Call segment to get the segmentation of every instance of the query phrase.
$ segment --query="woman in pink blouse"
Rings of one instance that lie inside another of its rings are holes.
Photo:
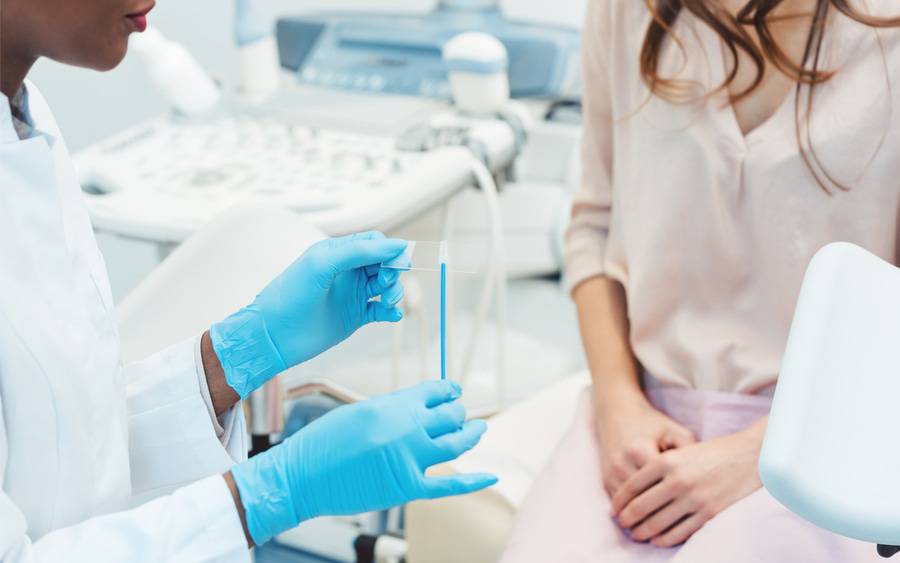
[[[533,562],[833,562],[878,561],[875,548],[814,528],[788,512],[762,489],[756,467],[771,397],[804,268],[817,249],[834,240],[851,241],[897,263],[900,210],[900,28],[900,2],[891,0],[591,0],[584,29],[585,135],[583,146],[583,184],[575,202],[567,242],[567,271],[594,386],[584,393],[572,427],[530,493],[503,559],[504,563]]]

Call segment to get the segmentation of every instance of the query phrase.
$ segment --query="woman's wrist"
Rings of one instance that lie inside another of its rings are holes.
[[[738,433],[748,448],[755,450],[757,457],[761,449],[764,437],[768,419],[768,416],[765,416]]]
[[[247,543],[248,548],[253,548],[255,545],[248,528],[245,508],[241,499],[238,487],[231,472],[229,471],[222,475],[230,492],[235,505],[236,510],[238,514]]]
[[[621,406],[645,406],[649,403],[635,376],[618,376],[620,377],[599,378],[595,377],[593,384],[593,395],[595,406],[599,409]]]

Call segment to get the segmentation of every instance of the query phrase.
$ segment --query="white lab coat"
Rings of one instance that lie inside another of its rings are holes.
[[[142,362],[123,367],[106,269],[95,241],[68,153],[48,106],[33,85],[29,84],[31,113],[37,132],[24,142],[16,137],[7,99],[0,94],[0,485],[0,562],[68,561],[246,561],[250,559],[240,523],[221,473],[246,456],[244,424],[240,408],[232,409],[219,428],[209,412],[197,339],[174,346]],[[156,498],[137,507],[138,500]]]

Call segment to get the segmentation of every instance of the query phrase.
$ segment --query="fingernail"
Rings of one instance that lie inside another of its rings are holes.
[[[462,390],[460,386],[457,382],[453,381],[450,382],[453,397],[456,398],[460,397],[462,393]]]
[[[397,311],[396,315],[398,321],[403,319],[404,318],[404,314],[402,310],[400,309],[395,310]]]

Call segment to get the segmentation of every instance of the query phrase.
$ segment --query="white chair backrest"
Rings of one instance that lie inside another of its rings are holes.
[[[776,391],[760,460],[760,474],[767,490],[788,508],[809,521],[840,534],[875,543],[900,544],[900,375],[900,269],[850,243],[833,243],[818,252],[809,265],[799,297]]]
[[[213,323],[250,302],[263,287],[297,258],[312,244],[326,237],[296,214],[279,207],[249,206],[225,213],[182,244],[127,296],[118,308],[119,326],[125,362],[142,359],[170,345],[203,332]]]

